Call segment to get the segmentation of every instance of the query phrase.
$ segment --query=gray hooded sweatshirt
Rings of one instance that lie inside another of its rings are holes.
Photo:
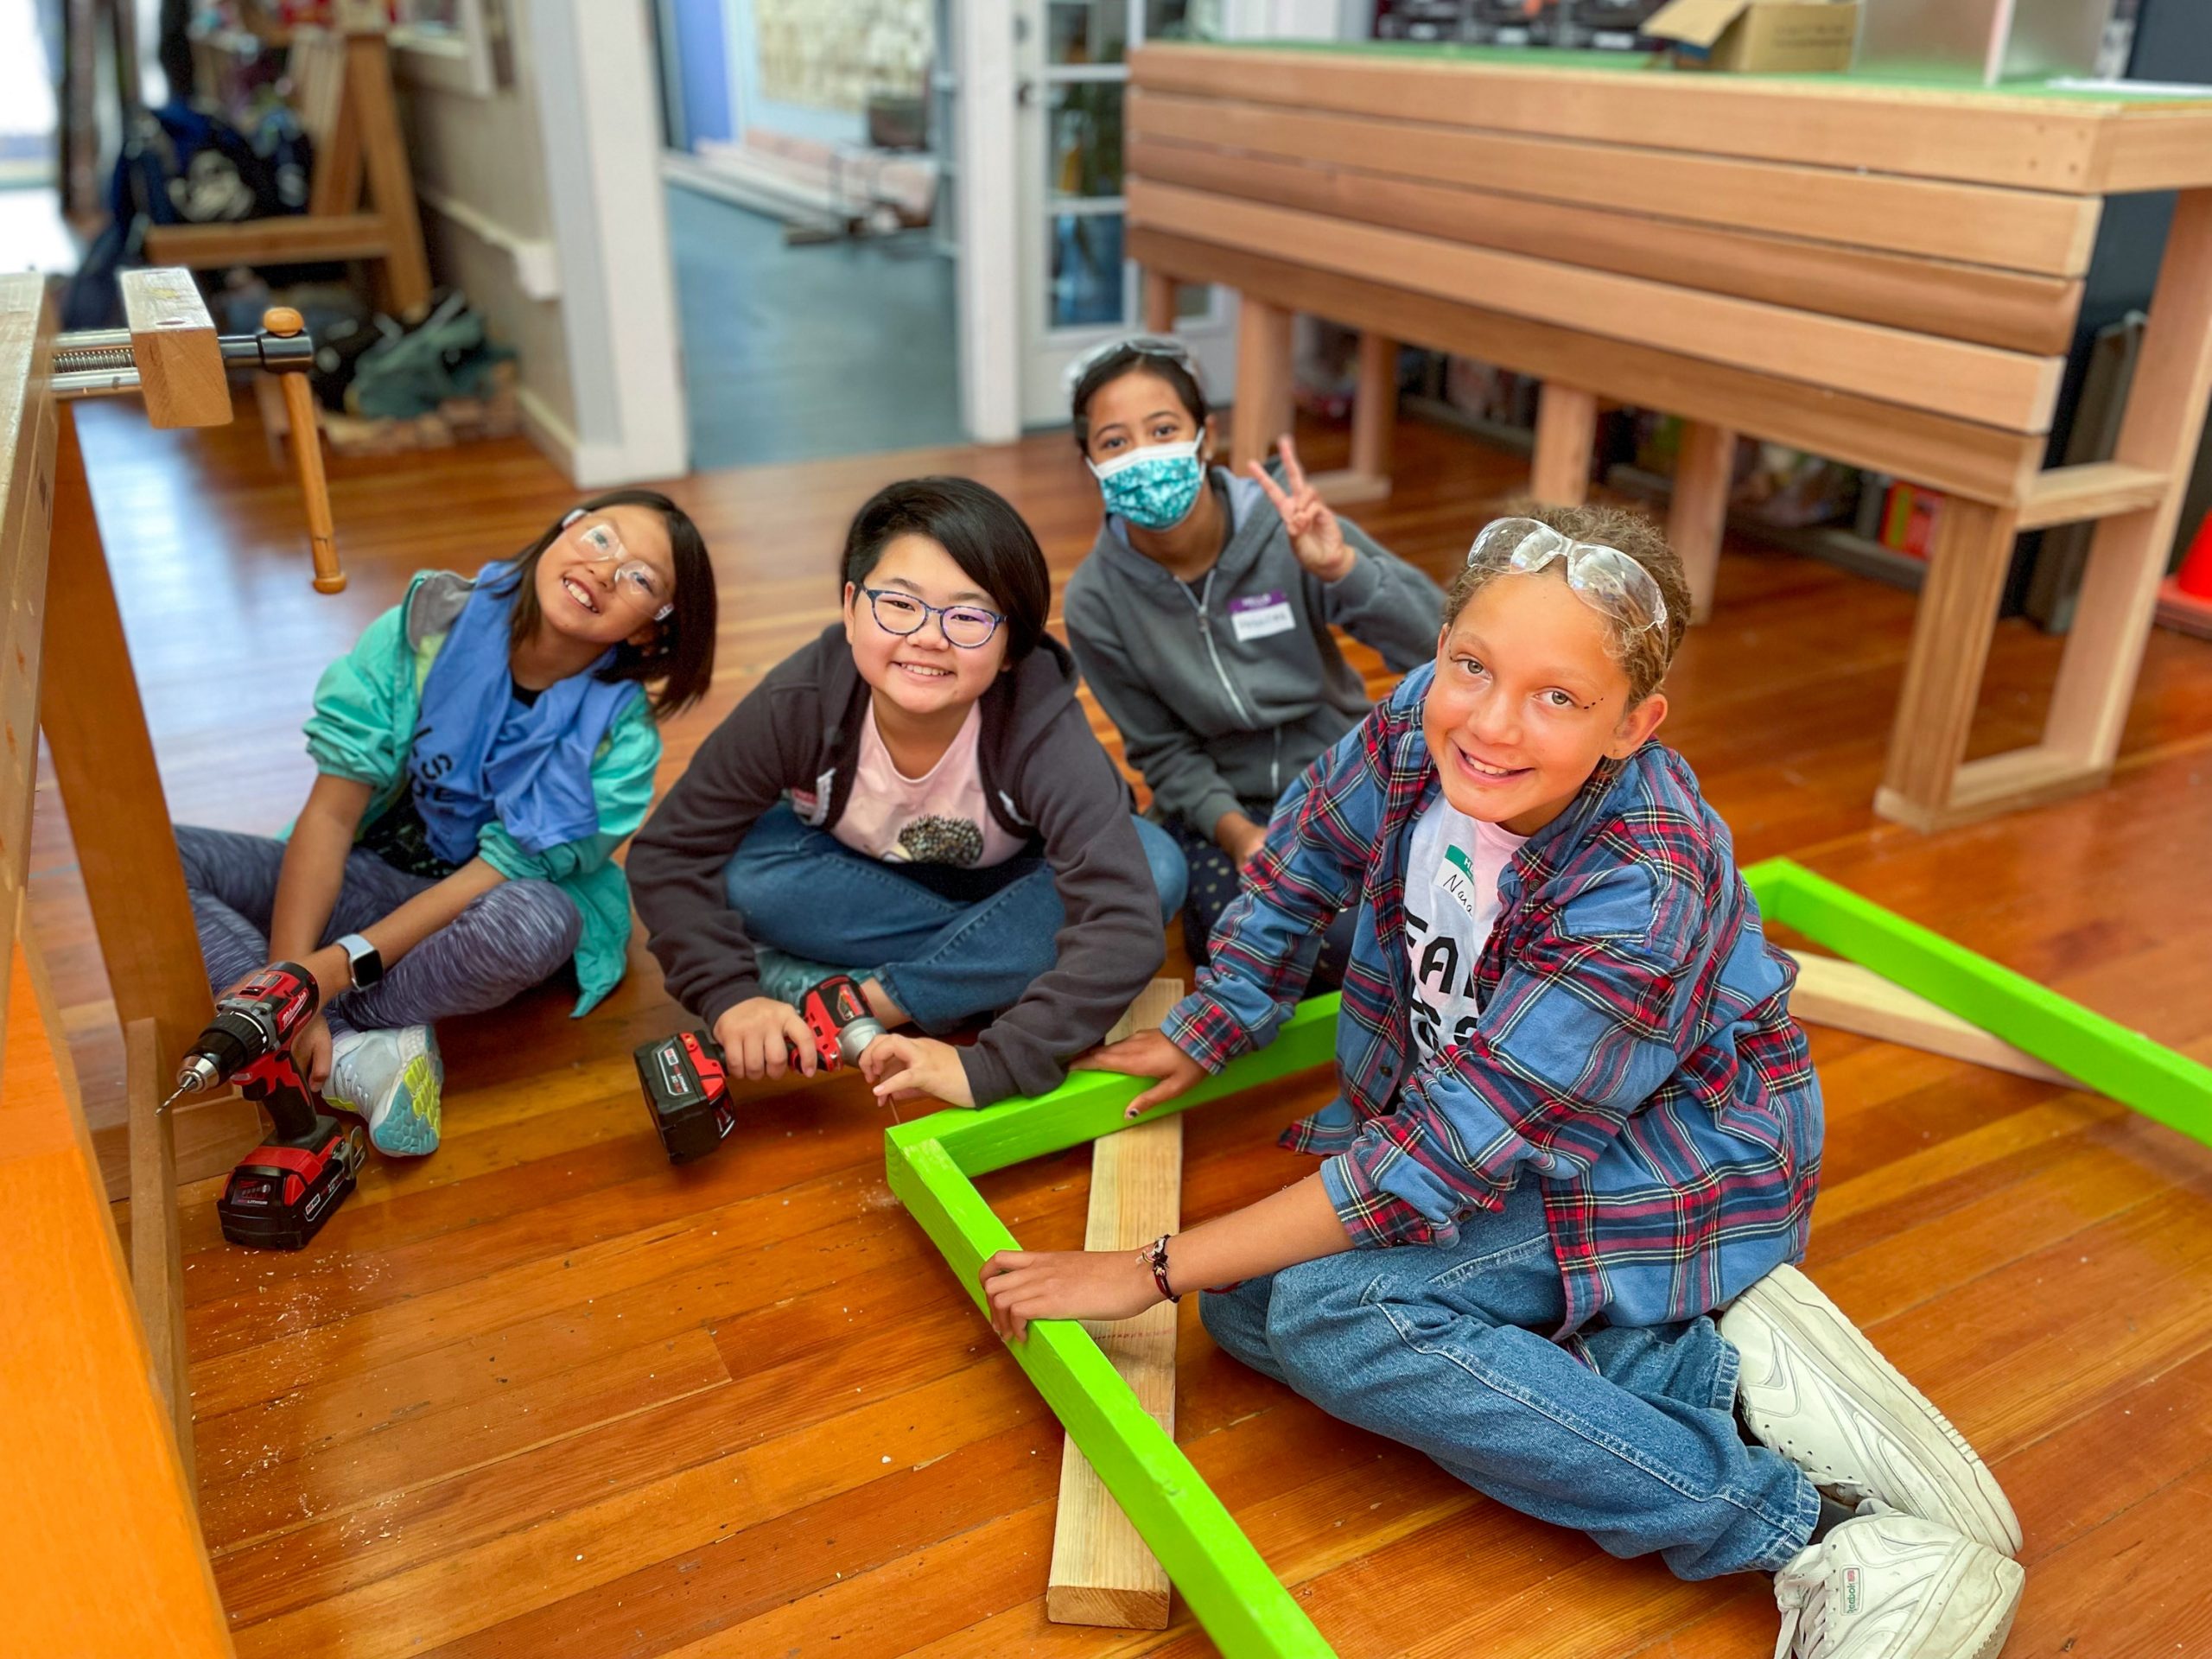
[[[1244,811],[1262,820],[1284,788],[1370,710],[1363,678],[1344,658],[1329,629],[1338,625],[1402,673],[1433,657],[1444,595],[1433,582],[1382,548],[1349,520],[1339,520],[1346,542],[1359,556],[1343,580],[1325,584],[1300,565],[1280,515],[1255,480],[1215,467],[1210,476],[1233,528],[1215,567],[1193,587],[1131,546],[1122,518],[1109,516],[1090,555],[1067,581],[1064,619],[1082,673],[1124,739],[1128,756],[1154,794],[1154,817],[1183,821],[1204,836],[1229,811]]]

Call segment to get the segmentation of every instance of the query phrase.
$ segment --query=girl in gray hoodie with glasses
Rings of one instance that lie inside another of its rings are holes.
[[[1444,598],[1435,583],[1328,510],[1303,474],[1288,436],[1281,439],[1280,466],[1243,478],[1209,464],[1214,446],[1207,403],[1188,356],[1171,340],[1140,338],[1117,342],[1077,368],[1071,390],[1075,437],[1102,490],[1106,514],[1094,548],[1065,588],[1064,619],[1077,663],[1154,795],[1151,814],[1183,846],[1191,872],[1183,925],[1193,962],[1205,964],[1213,924],[1237,892],[1239,870],[1260,850],[1268,819],[1287,787],[1370,710],[1363,679],[1338,652],[1332,625],[1378,652],[1392,671],[1404,672],[1433,656]],[[1325,939],[1314,979],[1334,984],[1346,955],[1348,916]]]

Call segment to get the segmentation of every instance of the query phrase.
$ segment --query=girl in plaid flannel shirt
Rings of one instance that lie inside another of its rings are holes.
[[[1659,684],[1688,618],[1681,563],[1648,521],[1610,509],[1536,509],[1485,527],[1449,594],[1436,656],[1294,785],[1277,808],[1245,892],[1222,918],[1208,970],[1161,1027],[1096,1052],[1091,1065],[1159,1080],[1131,1105],[1132,1116],[1268,1040],[1302,992],[1320,934],[1340,910],[1358,912],[1338,1033],[1342,1097],[1288,1133],[1286,1144],[1327,1155],[1319,1172],[1278,1194],[1137,1252],[1000,1253],[982,1268],[994,1324],[1014,1341],[1033,1318],[1121,1318],[1202,1285],[1204,1323],[1224,1348],[1338,1416],[1410,1445],[1501,1503],[1587,1533],[1615,1555],[1656,1553],[1682,1578],[1771,1571],[1784,1619],[1776,1653],[1806,1659],[1991,1659],[2009,1628],[2021,1584],[2017,1521],[1990,1472],[1963,1440],[1800,1272],[1822,1141],[1819,1087],[1786,1003],[1795,969],[1764,938],[1726,832],[1682,759],[1652,739],[1669,707]]]

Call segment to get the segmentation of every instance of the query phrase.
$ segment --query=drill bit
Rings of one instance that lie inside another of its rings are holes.
[[[160,1103],[157,1112],[166,1112],[179,1100],[188,1094],[194,1091],[193,1084],[188,1081],[181,1084]]]

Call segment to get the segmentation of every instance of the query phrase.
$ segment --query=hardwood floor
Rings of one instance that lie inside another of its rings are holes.
[[[556,991],[448,1028],[447,1141],[424,1162],[374,1165],[315,1248],[297,1257],[229,1249],[214,1227],[212,1182],[189,1190],[183,1220],[202,1517],[241,1656],[364,1656],[1201,1655],[1213,1650],[1181,1607],[1166,1633],[1069,1630],[1042,1617],[1060,1435],[882,1179],[881,1116],[849,1079],[757,1098],[742,1138],[699,1166],[671,1170],[644,1125],[628,1052],[679,1020],[641,949],[621,989],[582,1022]],[[2025,1524],[2028,1591],[2009,1655],[2133,1656],[2212,1649],[2212,1152],[2091,1096],[1816,1030],[1830,1128],[1810,1268],[1993,1461]],[[1783,853],[2199,1058],[2211,1059],[2212,645],[2155,633],[2113,785],[2098,795],[1924,839],[1870,814],[1912,618],[1908,597],[1791,556],[1732,546],[1714,617],[1684,647],[1669,729],[1731,822],[1745,861]],[[332,466],[335,512],[353,586],[334,599],[312,594],[296,499],[252,426],[158,434],[128,410],[80,404],[78,416],[174,817],[265,832],[295,811],[311,775],[297,733],[317,674],[422,565],[472,568],[512,550],[568,505],[565,484],[520,442]],[[1776,1614],[1763,1578],[1690,1585],[1486,1503],[1411,1453],[1332,1421],[1216,1351],[1185,1304],[1178,1438],[1339,1653],[1732,1656],[1770,1651]],[[725,616],[715,696],[671,728],[664,782],[759,675],[833,613],[843,523],[874,484],[918,470],[968,471],[1016,501],[1063,575],[1089,546],[1097,497],[1064,437],[702,475],[674,486],[715,546]],[[1396,496],[1358,517],[1387,543],[1441,575],[1522,464],[1455,435],[1403,425]],[[51,787],[35,826],[33,901],[96,1122],[119,1116],[120,1048]],[[1325,1093],[1319,1077],[1195,1113],[1186,1125],[1185,1219],[1247,1203],[1311,1166],[1271,1145],[1276,1128]],[[990,1176],[985,1194],[1028,1245],[1081,1242],[1087,1149]],[[2014,623],[1999,628],[1976,750],[2028,739],[2058,644]],[[1344,435],[1315,431],[1309,460],[1334,465]]]

